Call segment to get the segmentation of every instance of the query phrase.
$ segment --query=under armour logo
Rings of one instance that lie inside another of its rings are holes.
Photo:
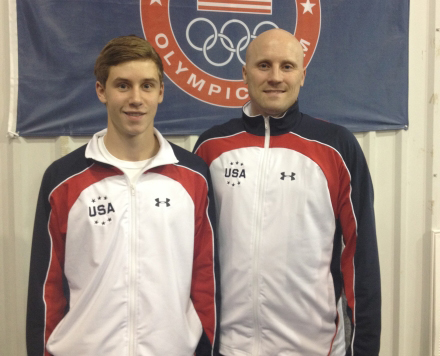
[[[279,179],[283,180],[287,177],[290,177],[291,182],[293,180],[295,180],[295,173],[292,172],[290,175],[288,175],[284,172],[281,172],[281,178]]]
[[[165,201],[160,201],[159,198],[157,198],[155,199],[156,203],[155,206],[158,207],[161,205],[159,204],[166,204],[166,207],[169,207],[170,205],[170,199],[168,198],[165,199]]]

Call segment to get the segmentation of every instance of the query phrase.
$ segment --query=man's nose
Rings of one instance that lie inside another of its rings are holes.
[[[139,88],[133,88],[131,92],[130,103],[131,105],[138,106],[142,104],[141,96],[141,92]]]
[[[282,73],[281,69],[277,67],[272,67],[274,68],[271,68],[269,79],[270,82],[278,83],[282,81]]]

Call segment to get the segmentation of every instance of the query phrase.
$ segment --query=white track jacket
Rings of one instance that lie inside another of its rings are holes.
[[[27,346],[29,355],[114,356],[191,356],[197,348],[197,355],[212,355],[215,351],[217,328],[216,298],[219,292],[215,277],[216,261],[214,209],[211,193],[208,169],[200,158],[168,142],[156,131],[161,147],[135,185],[131,185],[127,177],[117,168],[101,163],[102,157],[97,145],[97,135],[89,143],[53,163],[44,174],[37,207],[31,258],[27,320]]]
[[[325,356],[329,355],[378,356],[380,333],[380,279],[373,207],[373,191],[367,164],[355,137],[345,128],[301,114],[297,102],[280,118],[249,117],[244,112],[242,117],[214,127],[201,135],[194,151],[209,164],[215,194],[219,232],[219,243],[222,289],[220,353],[227,356]],[[346,313],[350,321],[349,342],[345,340],[341,297],[344,291],[347,298]]]

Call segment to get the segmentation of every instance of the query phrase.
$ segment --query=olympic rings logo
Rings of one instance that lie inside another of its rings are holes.
[[[265,25],[269,25],[274,28],[279,28],[276,24],[270,21],[265,21],[261,22],[256,26],[251,35],[249,28],[243,21],[235,19],[228,20],[221,28],[219,33],[214,23],[208,19],[204,18],[194,18],[188,25],[186,29],[186,39],[191,47],[196,50],[202,52],[207,62],[214,66],[219,67],[225,66],[230,63],[236,53],[237,59],[244,65],[245,62],[239,53],[247,48],[251,40],[257,37],[258,30]],[[190,38],[190,29],[196,22],[207,22],[212,28],[214,33],[207,37],[203,44],[203,47],[196,46]],[[230,52],[229,58],[225,61],[220,63],[217,63],[210,59],[208,55],[208,50],[212,49],[217,43],[219,38],[224,48]],[[232,23],[237,23],[243,26],[246,32],[246,35],[240,39],[235,47],[232,40],[224,34],[225,29]]]

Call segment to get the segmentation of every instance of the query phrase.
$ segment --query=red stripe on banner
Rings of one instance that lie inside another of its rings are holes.
[[[266,1],[246,0],[237,0],[233,1],[227,0],[199,0],[197,5],[214,6],[220,3],[226,4],[230,4],[231,6],[232,7],[236,5],[242,5],[244,4],[262,6],[267,7],[271,7],[272,5],[272,1]]]
[[[96,165],[93,165],[84,171],[64,181],[53,190],[49,197],[51,210],[48,227],[52,245],[50,262],[46,280],[44,286],[44,293],[43,297],[46,307],[45,346],[53,331],[63,317],[66,308],[67,302],[63,292],[63,274],[65,255],[65,247],[68,217],[71,208],[78,198],[82,191],[91,185],[105,178],[123,173]],[[46,350],[44,355],[50,355]]]
[[[223,153],[230,150],[242,148],[247,147],[264,147],[264,136],[258,136],[252,135],[246,132],[241,132],[234,135],[224,137],[220,137],[207,140],[201,144],[198,148],[195,153],[199,156],[210,166],[213,161]]]
[[[207,182],[201,174],[186,167],[175,165],[167,165],[154,168],[148,171],[160,174],[172,179],[181,184],[191,197],[194,203],[195,211],[195,223],[194,250],[193,271],[191,289],[191,297],[194,307],[197,312],[202,323],[203,328],[212,344],[214,343],[216,324],[215,276],[214,271],[214,235],[211,222],[208,213],[208,189]]]
[[[272,14],[272,1],[260,1],[232,0],[206,0],[208,1],[198,0],[198,10],[224,11],[225,12],[234,12],[238,13],[245,12],[253,13]],[[221,5],[224,4],[224,6]]]
[[[215,7],[199,6],[198,9],[200,11],[214,11],[223,12],[244,13],[255,13],[266,14],[270,14],[273,12],[270,10],[255,10],[250,8],[242,9],[235,8]]]
[[[306,68],[311,60],[315,52],[320,34],[321,30],[321,2],[317,1],[314,5],[315,5],[312,10],[312,13],[308,12],[304,12],[304,9],[299,2],[296,2],[297,8],[297,22],[295,30],[294,35],[300,42],[303,47],[304,51],[304,68]]]

